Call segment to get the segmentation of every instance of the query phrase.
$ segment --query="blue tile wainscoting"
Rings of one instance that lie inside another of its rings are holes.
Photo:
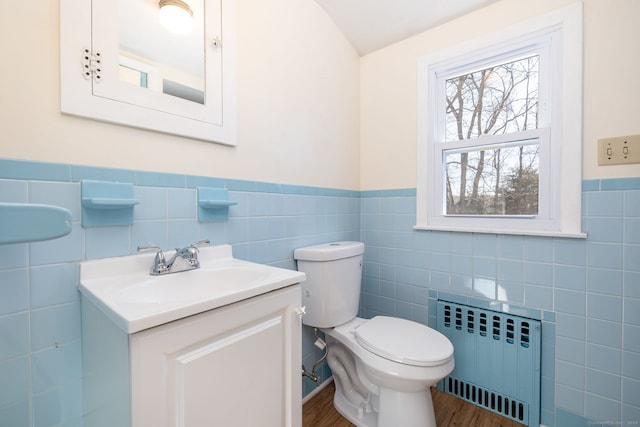
[[[81,426],[82,403],[80,302],[77,289],[79,263],[84,260],[132,254],[139,244],[170,248],[207,238],[215,244],[231,243],[237,258],[294,269],[293,250],[302,246],[336,240],[363,240],[366,247],[360,315],[367,317],[377,314],[395,315],[427,323],[433,320],[435,299],[442,297],[493,309],[519,311],[543,320],[542,421],[545,426],[630,425],[640,421],[640,178],[590,180],[583,183],[583,226],[589,236],[586,240],[485,234],[413,231],[416,189],[353,191],[184,175],[0,159],[0,202],[45,203],[66,207],[73,213],[73,231],[65,237],[51,241],[0,246],[0,426]],[[140,200],[131,226],[87,228],[81,227],[80,180],[84,179],[134,183],[135,197]],[[229,221],[206,223],[197,222],[196,187],[225,187],[239,204],[230,208]],[[309,368],[319,356],[311,329],[303,327],[303,363]],[[309,394],[316,385],[304,378],[303,394]],[[325,364],[319,373],[325,379],[331,374]]]

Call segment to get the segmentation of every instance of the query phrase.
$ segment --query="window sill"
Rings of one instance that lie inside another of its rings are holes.
[[[501,229],[489,229],[457,227],[445,227],[422,225],[416,225],[412,228],[417,231],[438,231],[461,232],[474,233],[497,234],[520,235],[529,236],[552,237],[570,238],[583,239],[587,239],[587,234],[582,232],[578,233],[543,230],[529,230],[523,229],[519,230]]]

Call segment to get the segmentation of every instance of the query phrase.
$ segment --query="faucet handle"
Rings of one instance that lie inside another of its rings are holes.
[[[191,247],[197,248],[198,247],[205,246],[209,246],[211,242],[207,239],[203,240],[197,241],[191,244]]]
[[[154,250],[158,252],[162,252],[162,250],[160,247],[156,246],[138,246],[137,249],[138,252],[142,252]]]
[[[158,253],[162,253],[162,249],[160,247],[156,246],[138,246],[137,249],[138,252],[142,252],[154,250],[158,252]]]
[[[164,254],[161,248],[156,246],[138,246],[137,250],[140,252],[155,250],[156,253],[153,265],[151,269],[151,274],[158,274],[162,273],[168,269],[165,258]]]

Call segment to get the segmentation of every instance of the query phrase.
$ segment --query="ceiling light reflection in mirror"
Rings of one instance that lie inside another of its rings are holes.
[[[187,34],[193,31],[193,13],[188,4],[180,0],[159,0],[160,16],[160,24],[168,30],[176,34]]]
[[[174,0],[135,0],[118,0],[119,28],[120,80],[131,84],[203,104],[205,88],[204,0],[187,0],[188,3]],[[180,3],[184,4],[191,13],[181,9],[188,18],[191,30],[180,34],[167,30],[161,22],[160,3],[170,3],[165,8],[180,9]]]

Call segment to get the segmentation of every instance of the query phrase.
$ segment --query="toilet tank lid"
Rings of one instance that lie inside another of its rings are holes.
[[[313,261],[328,261],[352,257],[363,254],[364,252],[364,245],[362,242],[346,241],[340,241],[299,248],[294,251],[294,257],[296,260]]]

